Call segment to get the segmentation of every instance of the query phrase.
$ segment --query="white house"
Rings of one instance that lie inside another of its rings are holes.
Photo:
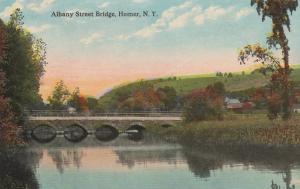
[[[239,102],[241,101],[237,99],[232,99],[227,97],[225,98],[226,108],[229,109],[242,109],[243,107],[243,103]]]
[[[295,104],[293,108],[293,111],[296,113],[300,113],[300,104]]]
[[[75,114],[76,112],[76,108],[72,107],[68,107],[68,113],[71,114]]]

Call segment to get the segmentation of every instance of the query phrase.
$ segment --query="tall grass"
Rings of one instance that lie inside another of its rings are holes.
[[[188,123],[181,126],[171,128],[163,130],[155,130],[160,134],[171,140],[176,140],[185,144],[192,145],[215,145],[238,146],[242,145],[244,146],[248,145],[253,146],[291,146],[300,145],[300,117],[296,116],[290,121],[286,122],[279,120],[271,121],[267,119],[265,115],[257,114],[259,115],[227,115],[224,121],[207,121]]]

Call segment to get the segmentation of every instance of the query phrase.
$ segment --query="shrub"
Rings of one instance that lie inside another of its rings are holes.
[[[225,91],[224,84],[220,82],[208,86],[204,89],[200,89],[192,91],[192,92],[185,97],[184,110],[184,117],[186,122],[197,121],[215,119],[222,120],[223,118],[224,106],[224,95]]]

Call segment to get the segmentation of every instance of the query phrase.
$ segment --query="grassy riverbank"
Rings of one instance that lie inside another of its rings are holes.
[[[254,114],[252,115],[227,115],[224,121],[204,121],[185,124],[181,126],[168,128],[169,129],[153,129],[153,131],[162,135],[167,139],[174,141],[178,141],[184,144],[191,145],[204,145],[208,146],[212,145],[239,146],[274,146],[278,147],[283,146],[296,146],[300,145],[300,116],[295,116],[292,120],[285,122],[280,120],[272,121],[268,120],[266,116],[261,114],[258,115]]]

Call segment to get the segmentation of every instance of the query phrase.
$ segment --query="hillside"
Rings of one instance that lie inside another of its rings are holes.
[[[116,99],[117,94],[123,93],[123,91],[132,91],[136,88],[143,83],[151,84],[156,88],[163,87],[167,86],[172,87],[176,90],[179,95],[183,95],[195,89],[199,88],[203,88],[210,84],[212,84],[219,81],[223,82],[225,86],[227,91],[232,92],[247,90],[247,89],[261,87],[267,84],[269,79],[268,77],[264,76],[260,73],[255,72],[253,73],[248,73],[244,74],[240,73],[233,73],[232,77],[217,76],[214,74],[207,74],[191,76],[173,77],[141,81],[139,81],[117,87],[112,90],[99,98],[99,104],[114,103]],[[299,66],[295,67],[292,73],[291,78],[296,84],[300,83],[300,67]]]

